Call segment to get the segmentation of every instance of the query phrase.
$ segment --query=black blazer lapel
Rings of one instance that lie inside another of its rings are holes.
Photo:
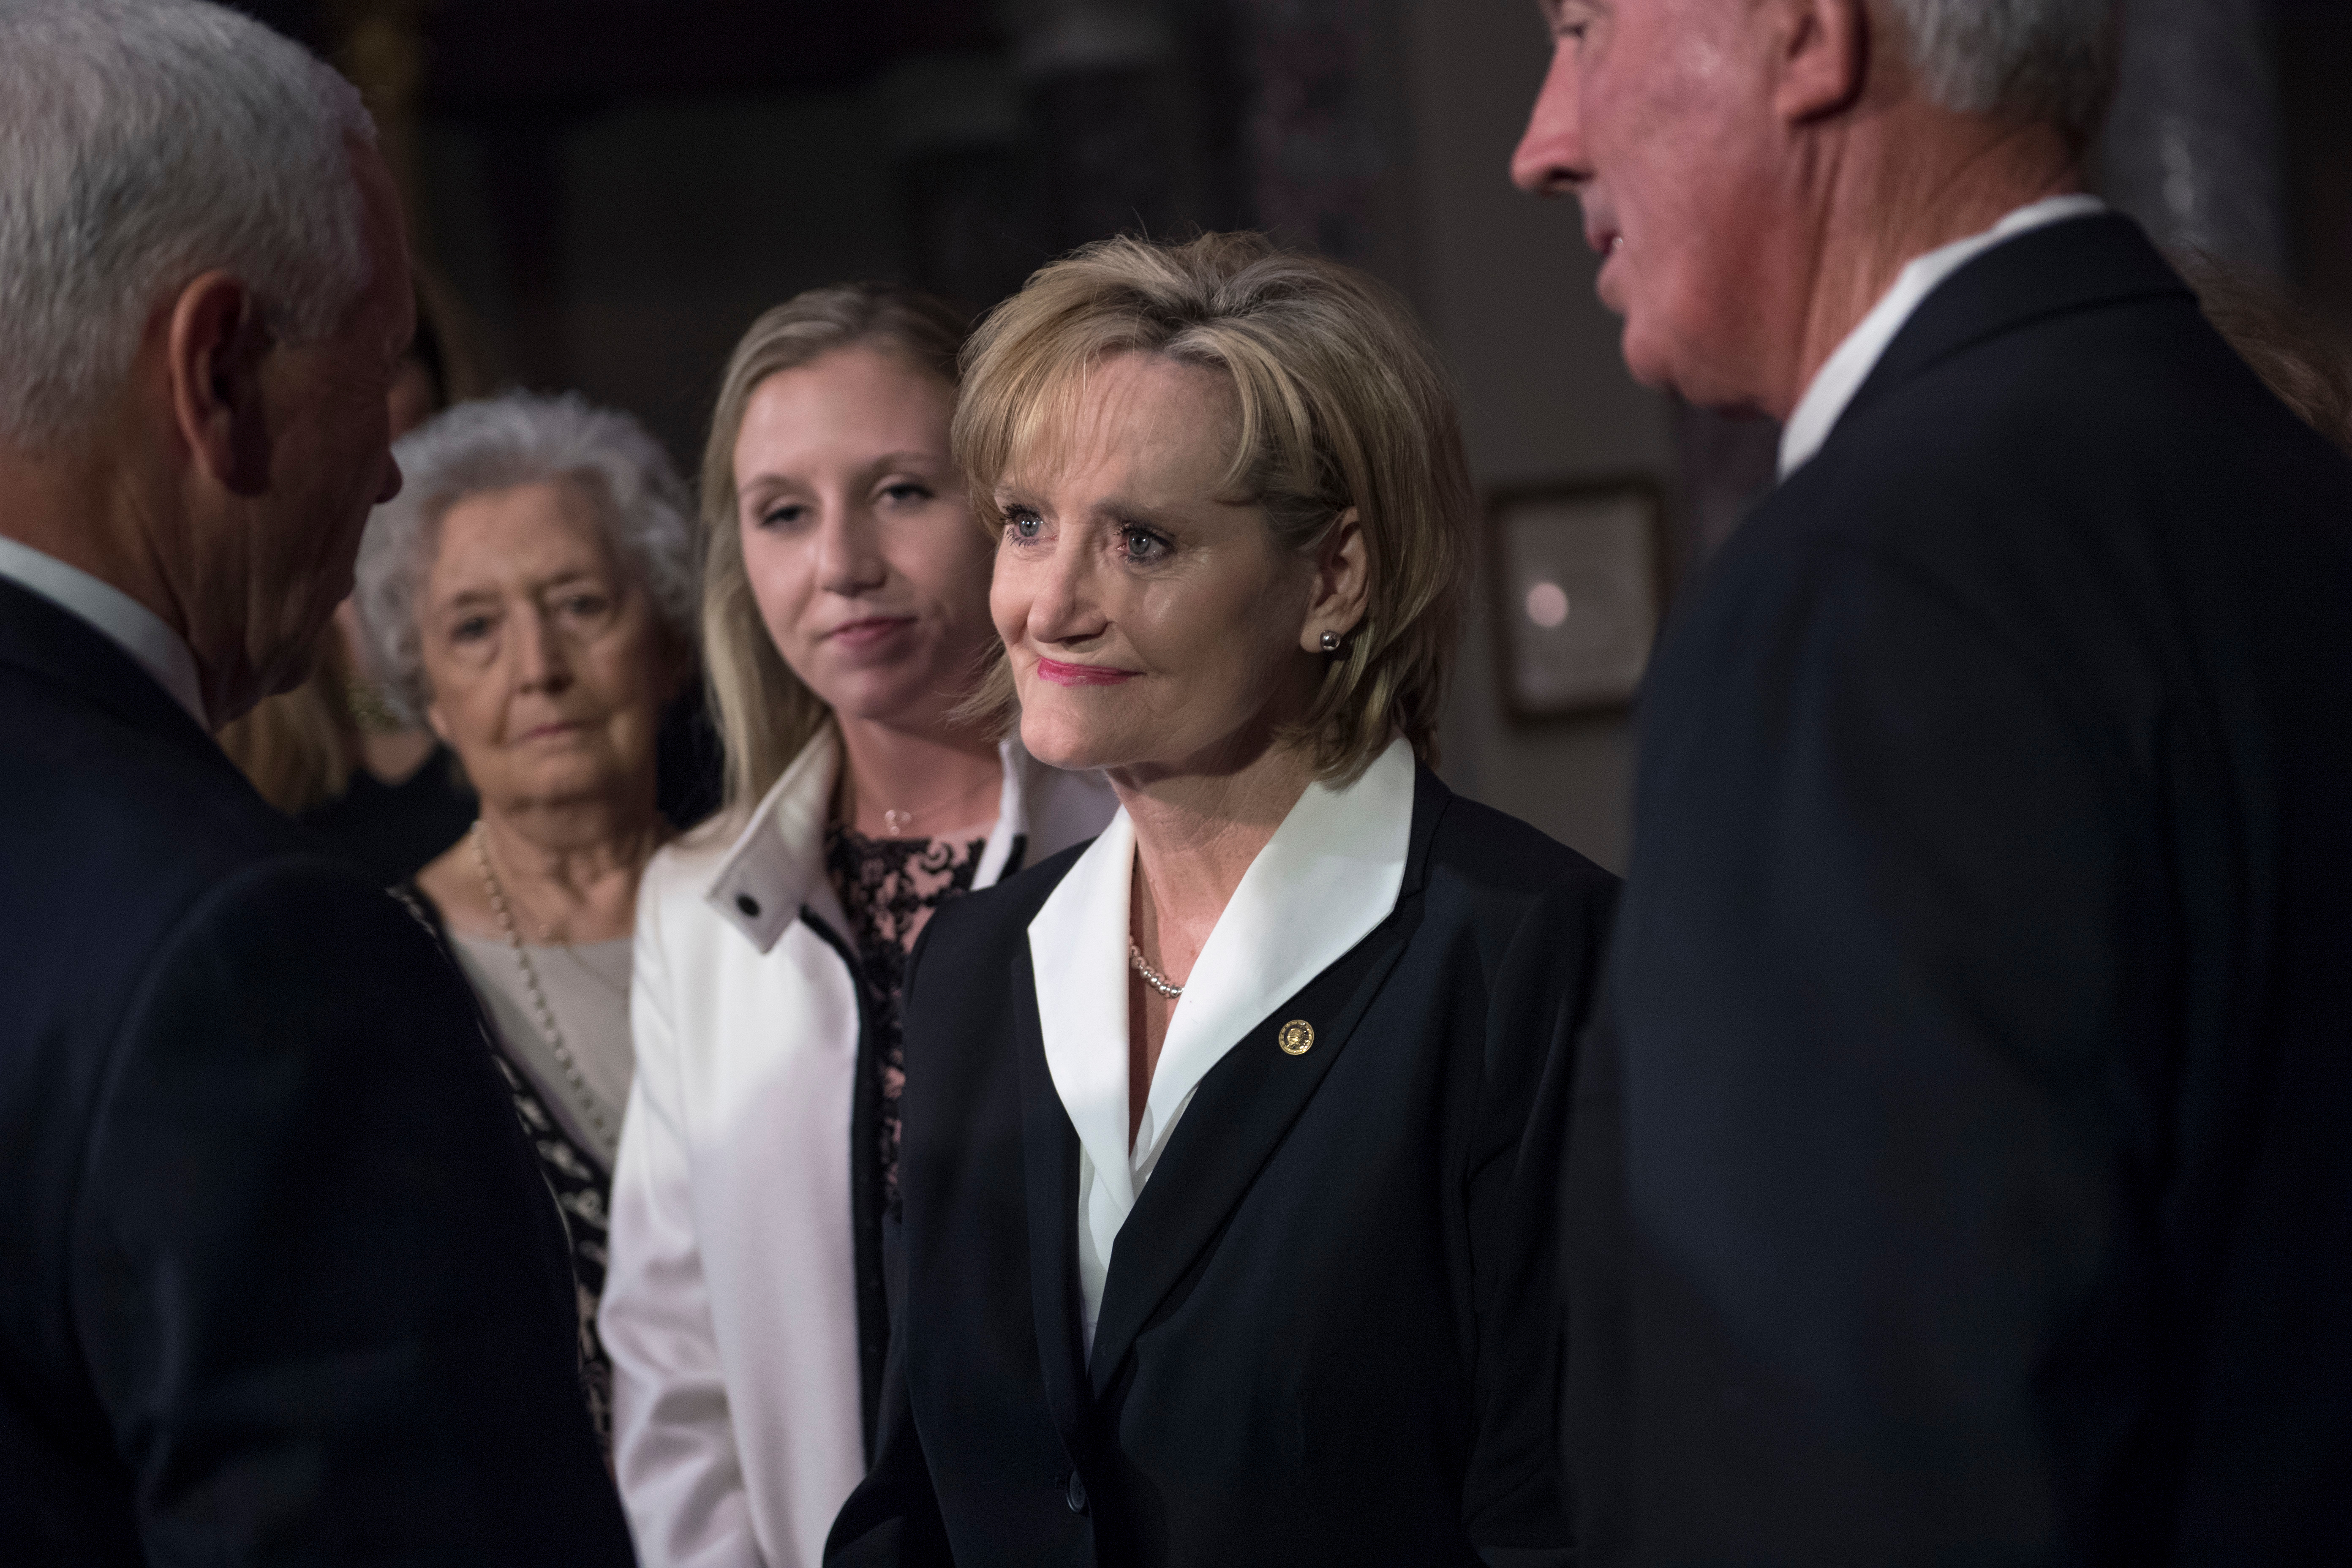
[[[1013,999],[1013,1042],[1020,1079],[1024,1173],[1029,1232],[1032,1305],[1042,1373],[1053,1418],[1074,1461],[1083,1468],[1087,1411],[1076,1258],[1077,1136],[1054,1086],[1044,1051],[1032,967],[1024,947],[1013,964],[1009,994]]]
[[[1338,963],[1260,1022],[1203,1079],[1115,1243],[1089,1365],[1093,1392],[1100,1395],[1155,1310],[1192,1268],[1248,1190],[1337,1059],[1417,924],[1420,900],[1401,898],[1397,912]],[[1277,1032],[1294,1018],[1313,1026],[1314,1042],[1307,1054],[1293,1058],[1277,1046]],[[1066,1206],[1064,1223],[1075,1244],[1075,1209]]]
[[[166,737],[208,764],[236,773],[218,744],[136,660],[108,637],[51,600],[7,579],[0,579],[0,663],[14,664],[74,692],[139,730]]]
[[[1949,355],[1990,337],[2055,314],[2167,295],[2194,303],[2187,287],[2132,219],[2106,214],[2066,219],[2004,242],[1969,262],[1929,294],[1895,338],[1840,421],[1841,426],[1902,383]]]
[[[1097,1396],[1108,1387],[1127,1352],[1168,1295],[1196,1264],[1330,1069],[1418,925],[1428,846],[1438,816],[1451,794],[1424,768],[1417,774],[1411,849],[1396,910],[1355,948],[1254,1026],[1202,1079],[1115,1244],[1087,1370]],[[1307,1053],[1293,1058],[1277,1046],[1277,1032],[1294,1018],[1311,1024],[1315,1038]],[[1075,1183],[1060,1220],[1075,1248]]]

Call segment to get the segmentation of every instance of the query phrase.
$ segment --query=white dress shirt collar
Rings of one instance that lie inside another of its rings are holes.
[[[1992,227],[1916,258],[1904,268],[1895,282],[1818,371],[1784,428],[1780,447],[1779,474],[1783,480],[1816,455],[1901,330],[1936,288],[1972,259],[2007,240],[2063,220],[2105,211],[2104,203],[2088,195],[2070,195],[2043,199],[2011,213]]]
[[[1055,1088],[1080,1141],[1077,1227],[1085,1341],[1089,1353],[1116,1240],[1200,1082],[1252,1026],[1353,948],[1392,912],[1402,889],[1411,833],[1415,770],[1411,746],[1399,738],[1349,786],[1310,785],[1247,869],[1193,965],[1171,1021],[1137,1134],[1129,1141],[1129,940],[1134,831],[1123,808],[1066,874],[1027,928],[1044,1049]]]
[[[210,732],[196,663],[187,644],[147,607],[100,578],[12,539],[0,536],[0,576],[38,595],[87,623],[124,650],[206,731]]]

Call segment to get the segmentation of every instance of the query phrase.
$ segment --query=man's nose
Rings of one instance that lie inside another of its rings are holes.
[[[1574,54],[1565,39],[1556,47],[1549,69],[1534,102],[1526,131],[1511,159],[1511,178],[1519,189],[1538,195],[1573,195],[1590,174],[1580,140],[1579,91]]]

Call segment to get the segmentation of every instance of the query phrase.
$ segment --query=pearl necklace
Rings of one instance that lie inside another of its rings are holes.
[[[1184,986],[1171,984],[1150,964],[1134,941],[1130,939],[1131,965],[1146,983],[1164,996],[1176,999],[1183,994]]]
[[[541,1036],[562,1068],[574,1098],[600,1142],[610,1142],[613,1135],[601,1106],[588,1088],[569,1049],[520,935],[488,850],[484,824],[478,818],[469,834],[488,899],[530,999]]]

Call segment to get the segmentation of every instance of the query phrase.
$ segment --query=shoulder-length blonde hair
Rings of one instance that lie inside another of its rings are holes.
[[[993,489],[1009,470],[1061,434],[1081,401],[1087,369],[1125,351],[1160,354],[1229,376],[1239,416],[1239,437],[1223,487],[1227,499],[1263,508],[1279,545],[1309,553],[1346,510],[1356,509],[1366,541],[1370,585],[1364,617],[1328,664],[1309,708],[1286,740],[1305,748],[1321,779],[1352,780],[1401,732],[1424,762],[1436,762],[1435,731],[1457,636],[1473,549],[1475,506],[1452,389],[1434,352],[1401,298],[1363,273],[1328,259],[1282,251],[1262,235],[1237,232],[1164,244],[1127,237],[1093,243],[1043,268],[986,319],[967,347],[952,442],[983,527],[1003,530]],[[1009,716],[1013,692],[1002,660],[977,702]]]
[[[807,364],[834,351],[864,345],[889,351],[954,387],[960,351],[969,330],[969,319],[940,300],[902,285],[863,282],[810,289],[761,315],[736,346],[722,379],[703,460],[699,508],[704,547],[701,617],[707,684],[725,753],[725,803],[719,820],[739,824],[831,716],[828,708],[792,670],[775,648],[751,592],[741,548],[734,458],[748,405],[760,384],[775,374]]]

